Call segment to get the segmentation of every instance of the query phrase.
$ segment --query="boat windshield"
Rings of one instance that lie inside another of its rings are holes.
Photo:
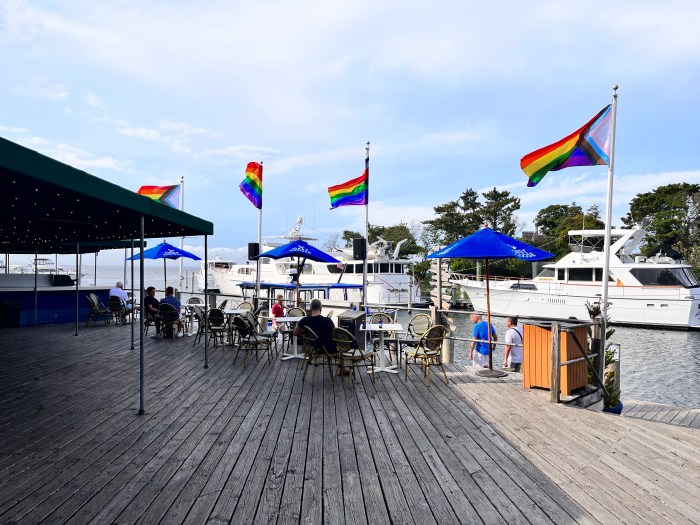
[[[693,272],[691,268],[636,268],[629,271],[633,276],[637,278],[642,285],[671,286],[681,286],[688,288],[700,287],[700,282]]]

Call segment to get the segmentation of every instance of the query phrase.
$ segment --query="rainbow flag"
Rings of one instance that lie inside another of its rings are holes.
[[[331,201],[331,210],[341,206],[356,205],[366,205],[368,201],[368,181],[369,169],[368,167],[369,159],[366,159],[365,170],[361,176],[341,184],[329,187],[328,191]]]
[[[520,163],[521,168],[529,178],[527,186],[532,187],[536,186],[549,171],[557,171],[568,167],[579,166],[608,165],[610,153],[611,105],[608,105],[582,127],[573,133],[557,142],[539,149],[524,156]]]
[[[256,162],[251,162],[247,164],[245,178],[239,186],[242,192],[253,204],[256,208],[261,209],[262,207],[262,188],[263,166]]]
[[[172,185],[170,186],[142,186],[137,190],[137,194],[145,196],[174,208],[179,209],[180,193],[180,185]]]

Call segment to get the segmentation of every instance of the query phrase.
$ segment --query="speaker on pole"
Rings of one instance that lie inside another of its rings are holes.
[[[250,260],[259,255],[260,251],[259,247],[259,243],[255,242],[250,242],[252,243],[248,243],[248,260]]]
[[[353,241],[353,258],[356,260],[365,260],[367,255],[366,246],[366,240],[363,238],[354,238]]]

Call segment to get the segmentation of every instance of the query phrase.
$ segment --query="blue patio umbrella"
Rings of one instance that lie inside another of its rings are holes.
[[[163,259],[164,267],[164,290],[167,286],[167,276],[166,259],[175,260],[184,257],[196,260],[201,260],[201,258],[192,253],[179,248],[166,242],[164,242],[143,251],[144,259]],[[141,258],[140,253],[138,253],[133,256],[126,259],[128,260],[137,260]]]
[[[487,324],[491,327],[489,277],[489,259],[505,259],[516,258],[522,260],[539,261],[555,257],[550,253],[503,234],[495,231],[485,226],[469,236],[459,240],[427,256],[428,259],[447,258],[485,259],[486,289],[487,313]],[[499,371],[493,371],[491,347],[491,330],[488,331],[489,355],[489,369],[479,374],[489,376],[500,376],[505,374]]]
[[[339,263],[339,260],[302,240],[295,240],[263,253],[259,254],[256,258],[268,257],[274,259],[281,259],[287,257],[297,257],[296,295],[296,304],[298,307],[299,301],[299,278],[305,262],[308,259],[319,262],[335,263]]]

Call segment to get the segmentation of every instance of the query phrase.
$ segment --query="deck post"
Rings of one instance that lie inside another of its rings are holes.
[[[593,358],[593,367],[597,372],[599,378],[603,381],[605,368],[605,353],[602,349],[602,332],[603,328],[602,323],[602,317],[599,316],[592,320],[596,324],[592,327],[591,344],[591,352],[597,354],[597,356]]]
[[[550,387],[551,385],[550,395],[551,402],[556,403],[560,403],[560,329],[559,322],[551,322],[551,329],[552,342],[551,351],[551,376]]]
[[[439,313],[440,320],[440,324],[446,327],[448,331],[448,336],[443,340],[442,347],[442,361],[450,364],[454,362],[454,340],[453,338],[456,327],[454,324],[452,319],[445,313]]]

